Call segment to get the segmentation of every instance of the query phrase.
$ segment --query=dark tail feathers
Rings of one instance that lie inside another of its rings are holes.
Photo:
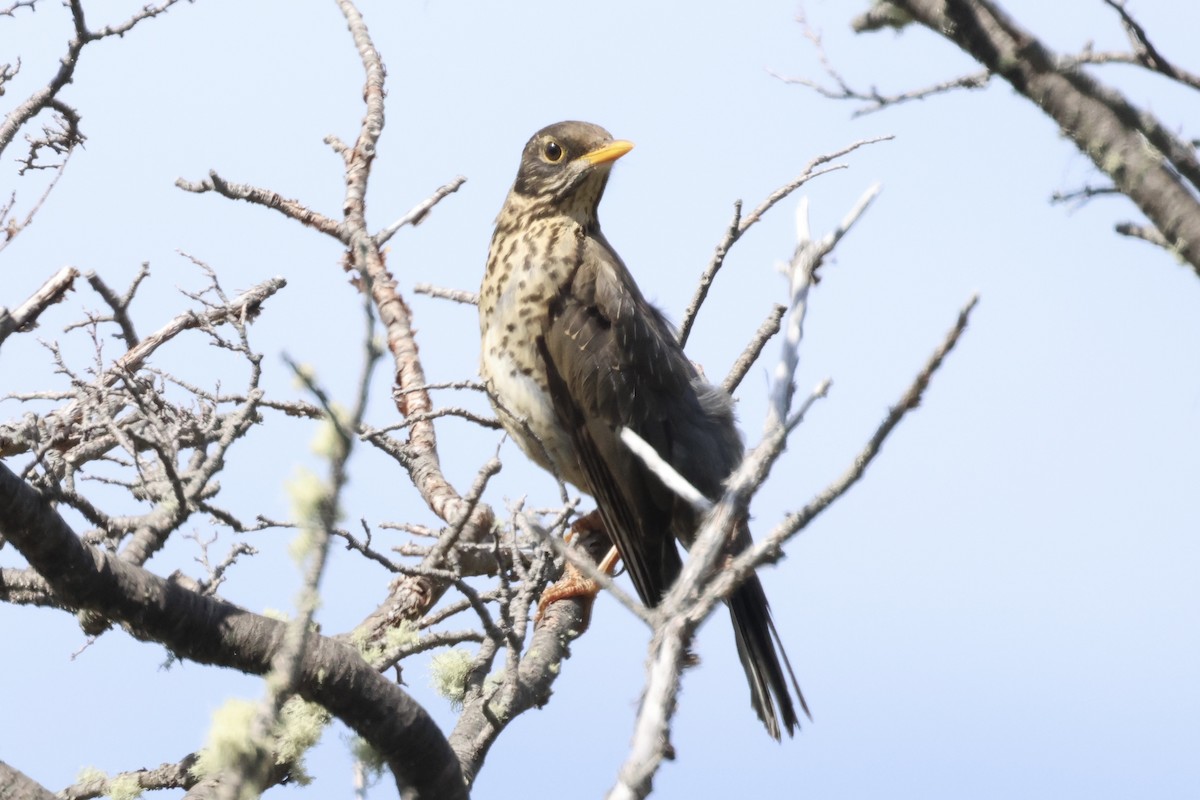
[[[774,625],[765,593],[757,576],[752,575],[730,598],[729,603],[739,657],[745,671],[750,688],[752,706],[774,739],[780,740],[784,729],[790,737],[800,724],[793,702],[792,689],[804,713],[811,721],[811,716]]]

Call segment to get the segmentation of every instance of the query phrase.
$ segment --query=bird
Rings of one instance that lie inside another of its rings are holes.
[[[709,384],[686,356],[670,323],[644,296],[629,270],[600,230],[598,208],[614,163],[634,147],[595,124],[566,120],[540,129],[524,146],[516,178],[498,216],[479,295],[482,376],[495,412],[507,433],[534,463],[595,498],[599,516],[645,606],[656,606],[681,572],[682,561],[676,541],[690,547],[701,520],[694,508],[671,491],[621,440],[620,430],[627,427],[652,446],[661,457],[709,499],[720,499],[726,479],[742,459],[743,447],[728,393]],[[775,741],[799,728],[796,704],[812,719],[777,632],[761,582],[753,573],[728,599],[738,654],[749,684],[752,706]],[[747,520],[742,521],[731,539],[728,556],[744,550],[752,542]]]

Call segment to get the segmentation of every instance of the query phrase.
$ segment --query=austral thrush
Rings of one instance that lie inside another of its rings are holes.
[[[621,427],[630,427],[708,498],[719,499],[725,480],[742,458],[743,448],[728,394],[706,383],[683,352],[667,320],[643,296],[627,268],[601,233],[596,212],[613,163],[633,147],[594,124],[564,121],[537,132],[525,146],[516,180],[497,220],[479,300],[482,341],[482,373],[503,426],[533,461],[595,497],[601,518],[644,604],[655,606],[679,574],[682,565],[675,538],[686,547],[694,540],[699,520],[692,508],[666,487],[618,437]],[[776,632],[761,582],[753,575],[728,601],[740,658],[750,686],[752,706],[775,739],[799,726],[790,686],[806,715],[807,709]],[[751,542],[747,523],[741,523],[729,552],[742,551]]]

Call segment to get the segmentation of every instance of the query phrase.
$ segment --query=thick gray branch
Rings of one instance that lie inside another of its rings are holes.
[[[916,21],[943,36],[1001,77],[1058,123],[1063,132],[1130,198],[1170,243],[1172,249],[1200,275],[1200,205],[1195,192],[1200,186],[1200,164],[1193,149],[1174,135],[1153,116],[1134,106],[1124,96],[1064,62],[989,0],[892,0],[892,4],[908,12]]]
[[[83,543],[43,496],[0,463],[0,533],[42,575],[57,594],[76,607],[97,612],[122,623],[136,638],[160,642],[178,656],[202,663],[229,667],[253,674],[266,674],[283,640],[287,625],[219,600],[201,595]],[[306,648],[301,662],[298,694],[337,715],[385,756],[404,798],[467,798],[458,763],[440,730],[422,708],[398,686],[376,673],[352,648],[315,634]]]

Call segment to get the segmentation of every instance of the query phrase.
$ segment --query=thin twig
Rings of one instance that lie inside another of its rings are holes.
[[[1200,76],[1182,69],[1167,60],[1150,41],[1143,27],[1126,11],[1124,0],[1104,0],[1105,4],[1112,8],[1120,15],[1122,23],[1129,37],[1137,63],[1194,89],[1200,89]]]
[[[127,348],[135,347],[140,340],[128,312],[128,308],[135,294],[137,288],[149,273],[148,264],[143,263],[129,288],[124,296],[118,296],[96,272],[90,270],[85,276],[92,288],[100,295],[113,311],[111,319],[119,327]]]
[[[416,283],[413,288],[414,293],[452,301],[458,303],[472,305],[478,305],[478,293],[465,290],[443,288],[427,283]]]
[[[837,73],[830,73],[838,83],[838,87],[834,89],[807,78],[780,75],[768,69],[770,75],[785,83],[804,86],[829,99],[862,101],[867,104],[856,108],[850,116],[856,118],[877,112],[889,107],[959,90],[976,90],[984,88],[989,84],[992,75],[991,71],[984,70],[956,77],[920,88],[892,94],[882,94],[873,87],[867,91],[857,90],[845,83]]]
[[[587,579],[595,582],[602,591],[606,591],[623,606],[641,620],[652,627],[655,623],[655,613],[653,609],[648,609],[614,582],[612,577],[602,572],[588,555],[569,545],[559,537],[537,525],[523,514],[518,516],[520,526],[526,533],[539,537],[552,548],[556,556],[567,560]]]
[[[434,207],[442,200],[450,194],[455,192],[466,182],[466,178],[460,175],[438,189],[429,197],[424,200],[399,219],[378,233],[374,237],[377,246],[382,247],[397,232],[404,226],[409,225],[415,226],[421,223]]]
[[[852,117],[860,117],[888,107],[962,89],[972,90],[985,87],[990,82],[991,72],[984,70],[944,81],[925,87],[896,94],[884,95],[873,86],[867,91],[853,88],[833,65],[826,52],[820,32],[811,26],[804,14],[796,16],[803,34],[812,44],[822,69],[836,88],[805,78],[783,76],[771,70],[767,72],[785,83],[806,86],[827,99],[862,101],[867,104],[852,111]],[[852,25],[857,33],[896,25],[895,7],[887,3],[875,3],[866,15],[856,18]]]
[[[720,269],[729,250],[748,229],[756,223],[777,203],[809,181],[829,172],[846,169],[848,165],[840,164],[824,166],[830,162],[867,145],[890,140],[895,137],[888,135],[859,140],[838,150],[814,158],[796,178],[774,191],[746,216],[741,216],[741,204],[736,202],[734,217],[724,236],[717,246],[710,262],[702,274],[695,292],[680,323],[678,338],[681,346],[685,346],[700,308],[706,298],[716,274]]]
[[[732,395],[751,367],[757,360],[768,341],[778,333],[781,327],[781,321],[787,309],[783,304],[775,304],[770,313],[760,326],[742,353],[734,363],[722,384],[723,390],[728,394]]]
[[[1141,239],[1169,251],[1173,251],[1172,245],[1162,234],[1158,229],[1150,225],[1141,225],[1130,222],[1123,222],[1115,225],[1114,229],[1117,233],[1128,237]]]
[[[349,240],[345,227],[332,219],[312,210],[299,201],[283,197],[273,190],[227,181],[214,170],[210,170],[208,178],[200,181],[189,181],[181,177],[176,180],[175,185],[185,191],[201,194],[209,192],[216,192],[229,199],[242,200],[276,210],[288,217],[347,244]]]
[[[740,555],[729,565],[730,579],[721,576],[712,584],[723,592],[736,583],[737,573],[777,559],[785,542],[802,530],[860,479],[869,465],[879,453],[884,442],[906,414],[918,407],[933,376],[956,345],[967,328],[972,312],[979,302],[979,294],[974,294],[960,311],[955,323],[887,415],[844,473],[824,489],[805,507],[782,520],[769,535]]]
[[[807,200],[802,198],[797,211],[797,231],[798,245],[786,272],[789,282],[789,304],[780,358],[774,370],[772,385],[771,408],[766,423],[767,430],[786,419],[795,387],[794,377],[799,361],[799,350],[807,308],[808,291],[823,260],[867,209],[881,190],[881,185],[877,183],[867,189],[837,227],[815,242],[810,238]]]
[[[706,497],[671,465],[648,443],[633,430],[627,427],[621,427],[619,433],[621,440],[666,487],[685,501],[699,514],[704,514],[711,510],[713,502]]]

